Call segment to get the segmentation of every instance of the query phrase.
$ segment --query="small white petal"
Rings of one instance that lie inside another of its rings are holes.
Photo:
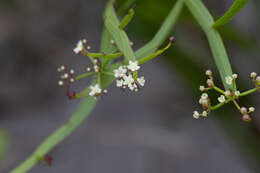
[[[224,95],[220,95],[222,96],[218,97],[218,101],[221,103],[224,103],[225,101],[226,100]]]
[[[145,80],[143,76],[139,78],[137,78],[137,82],[142,86],[146,85],[145,84]]]
[[[200,86],[199,90],[200,88],[200,91],[204,91],[205,89],[205,87],[204,86]]]
[[[199,119],[200,115],[198,112],[199,111],[194,111],[193,114],[193,118],[198,119]]]
[[[127,68],[132,71],[136,71],[140,69],[140,66],[138,66],[138,61],[129,61],[129,66],[128,64]]]
[[[225,79],[227,84],[230,85],[232,85],[233,79],[231,76],[227,76]]]
[[[207,93],[203,93],[201,96],[202,99],[207,99],[208,98],[208,94]]]
[[[207,111],[203,111],[202,114],[203,117],[207,117],[208,114]]]
[[[257,75],[257,73],[253,72],[250,74],[251,78],[255,78]]]
[[[250,112],[254,112],[255,110],[255,108],[254,107],[250,107],[249,110]]]
[[[235,96],[239,96],[240,95],[240,91],[235,91],[235,94],[234,92]]]

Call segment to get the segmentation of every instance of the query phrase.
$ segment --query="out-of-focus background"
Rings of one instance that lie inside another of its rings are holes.
[[[241,121],[241,116],[233,106],[227,106],[211,115],[206,119],[196,120],[192,119],[192,112],[198,108],[199,93],[198,86],[205,83],[204,71],[209,68],[213,70],[215,76],[219,76],[211,55],[205,36],[186,8],[172,33],[176,39],[175,45],[162,56],[142,66],[142,73],[147,81],[146,86],[138,93],[122,92],[113,86],[109,87],[109,94],[101,100],[86,122],[77,129],[75,133],[52,150],[49,154],[54,158],[53,165],[49,167],[39,163],[29,173],[66,173],[79,172],[98,173],[102,172],[111,173],[185,173],[189,172],[198,173],[255,173],[260,171],[260,104],[259,93],[240,100],[241,105],[256,106],[256,111],[253,115],[254,121],[249,124]],[[29,0],[25,1],[17,0],[0,0],[0,139],[0,173],[7,173],[28,157],[45,138],[61,125],[67,121],[79,102],[67,100],[64,89],[59,87],[57,83],[59,77],[56,71],[57,67],[62,64],[75,68],[78,73],[84,72],[84,68],[90,64],[86,57],[76,56],[72,51],[79,39],[87,38],[92,47],[93,51],[98,51],[103,26],[102,17],[105,1],[77,0]],[[255,71],[260,73],[259,68],[260,63],[259,56],[260,2],[256,0],[251,0],[233,21],[220,30],[227,48],[234,71],[239,74],[239,86],[242,90],[252,87],[249,78],[250,72]],[[136,15],[127,29],[130,39],[134,41],[134,49],[138,48],[150,40],[174,4],[174,0],[144,0],[137,1]],[[215,0],[203,0],[215,18],[220,17],[229,8],[233,1]],[[75,84],[74,89],[78,91],[88,85],[91,80],[84,80]]]

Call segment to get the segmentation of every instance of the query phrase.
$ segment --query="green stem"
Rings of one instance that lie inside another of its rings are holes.
[[[93,58],[99,58],[110,59],[114,59],[119,58],[124,55],[123,54],[122,52],[110,54],[98,53],[92,53],[86,52],[85,55],[90,57]]]
[[[248,1],[249,0],[236,0],[228,11],[212,25],[214,26],[212,27],[216,28],[220,27],[224,25],[230,21],[231,20],[232,20],[235,15],[245,6]]]
[[[230,102],[232,100],[230,99],[226,100],[225,102],[221,103],[218,104],[210,108],[210,110],[215,110]]]
[[[111,76],[114,76],[114,74],[110,72],[102,72],[103,74]]]
[[[90,72],[88,73],[84,73],[75,77],[75,80],[79,80],[87,77],[96,75],[98,73],[94,72]]]
[[[236,101],[237,100],[232,99],[232,101],[238,110],[240,111],[240,107]]]
[[[256,87],[258,88],[254,88],[240,94],[239,96],[242,97],[253,93],[259,90],[260,88],[260,87]]]
[[[169,42],[166,47],[159,50],[151,55],[148,56],[143,58],[144,59],[139,60],[138,65],[139,63],[139,65],[149,61],[153,59],[161,54],[169,48],[169,47],[173,44]]]
[[[221,89],[215,86],[212,88],[214,89],[218,92],[224,95],[225,95],[225,92]]]
[[[121,30],[125,28],[131,21],[134,16],[135,12],[133,8],[131,8],[128,13],[122,20],[119,26],[120,31]]]

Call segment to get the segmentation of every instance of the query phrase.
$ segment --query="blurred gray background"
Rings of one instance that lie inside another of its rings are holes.
[[[48,167],[43,164],[37,164],[29,173],[68,173],[77,172],[98,173],[102,172],[111,173],[185,173],[190,172],[197,173],[250,173],[259,172],[259,159],[241,148],[232,138],[214,116],[219,116],[213,113],[208,119],[194,120],[191,113],[198,108],[198,97],[193,94],[189,80],[183,76],[179,69],[175,69],[165,58],[161,57],[142,66],[141,74],[146,78],[146,85],[139,93],[122,92],[113,85],[109,89],[109,94],[99,101],[98,105],[86,122],[81,126],[69,137],[49,153],[54,159],[52,167]],[[87,58],[73,54],[72,50],[79,39],[87,38],[92,47],[93,51],[98,51],[103,26],[102,17],[105,1],[76,0],[40,0],[36,1],[30,0],[0,0],[0,7],[0,111],[0,127],[8,134],[9,144],[4,157],[0,162],[0,173],[7,173],[28,157],[43,140],[60,126],[66,122],[78,104],[78,100],[67,100],[64,88],[60,88],[57,83],[59,77],[56,70],[59,65],[64,64],[74,68],[79,73],[84,72],[84,68],[88,66],[89,62]],[[259,3],[251,1],[231,24],[247,37],[246,41],[253,40],[254,47],[242,49],[224,34],[225,42],[231,45],[227,47],[233,65],[245,83],[246,87],[250,87],[248,75],[252,71],[259,72],[259,61],[256,41],[259,36]],[[184,16],[172,34],[177,35],[176,47],[181,50],[190,50],[191,54],[197,55],[198,59],[192,60],[201,65],[201,71],[193,71],[201,76],[192,80],[205,81],[203,74],[207,68],[213,68],[216,76],[218,75],[206,43],[206,39],[200,31],[190,25]],[[165,15],[156,12],[155,6],[161,2],[153,0],[137,3],[136,21],[129,28],[130,37],[135,43],[136,49],[153,37],[139,35],[144,31],[149,30],[150,22],[154,20],[158,28]],[[232,3],[216,0],[204,0],[208,7],[215,16],[221,16]],[[235,109],[234,114],[240,127],[251,126],[258,134],[260,125],[259,110],[254,113],[254,123],[249,125],[241,121],[239,114]],[[146,9],[141,8],[146,2],[148,9],[154,10],[156,17],[150,20],[149,16],[140,17]],[[75,84],[72,88],[78,91],[88,85],[90,80],[86,79]],[[249,97],[256,108],[260,108],[259,94]],[[175,2],[165,1],[161,5],[171,7]],[[253,136],[255,140],[259,141],[259,136]]]

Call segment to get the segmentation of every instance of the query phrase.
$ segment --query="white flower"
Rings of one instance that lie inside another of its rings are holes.
[[[120,68],[114,70],[114,76],[117,78],[122,77],[126,74],[127,70],[127,69],[122,66],[118,67]]]
[[[134,82],[134,80],[132,76],[133,75],[127,75],[129,76],[124,75],[126,76],[123,76],[124,82],[123,84],[128,86],[130,88]]]
[[[200,117],[200,113],[199,115],[198,111],[194,111],[193,113],[193,117],[196,119],[198,119]]]
[[[213,80],[212,79],[208,79],[207,82],[208,86],[211,87],[214,85]]]
[[[200,86],[199,90],[200,88],[200,91],[204,91],[205,89],[205,87],[204,86]]]
[[[139,78],[137,78],[137,82],[142,86],[144,86],[145,82],[145,80],[143,76]]]
[[[240,91],[235,91],[235,94],[234,92],[235,96],[239,96],[240,95]]]
[[[256,79],[256,82],[259,83],[260,81],[260,77],[259,75]]]
[[[227,76],[225,79],[227,84],[230,85],[232,85],[233,79],[231,76]]]
[[[243,107],[240,109],[240,110],[243,115],[246,114],[247,114],[247,108]]]
[[[201,96],[201,99],[207,99],[208,98],[208,94],[207,93],[203,93]]]
[[[207,70],[206,73],[207,76],[211,76],[212,75],[212,71],[211,70]]]
[[[218,97],[218,101],[221,103],[224,103],[225,101],[226,100],[224,95],[220,95],[222,96]]]
[[[133,91],[133,90],[137,89],[137,85],[135,84],[133,84],[129,86],[129,89]]]
[[[59,81],[58,84],[59,86],[63,86],[64,82],[63,81]]]
[[[97,83],[95,86],[90,86],[91,91],[90,91],[89,95],[92,96],[94,96],[101,93],[102,91]]]
[[[254,107],[250,107],[249,110],[250,112],[254,112],[255,110],[255,108]]]
[[[138,61],[129,61],[129,66],[128,64],[127,68],[132,71],[136,71],[140,69],[140,66],[138,66]]]
[[[117,80],[116,83],[117,88],[118,87],[122,87],[124,82],[123,80]]]
[[[224,92],[225,96],[227,96],[227,97],[231,95],[231,92],[228,90]]]
[[[253,72],[250,74],[251,78],[255,78],[257,75],[257,73]]]
[[[84,47],[83,42],[80,40],[77,44],[76,49],[75,47],[73,51],[75,52],[73,53],[79,54],[82,50],[83,52]]]
[[[207,111],[203,111],[202,114],[203,117],[207,117],[208,114]]]
[[[99,66],[98,65],[94,65],[94,71],[97,72],[99,71]]]
[[[233,74],[232,77],[233,79],[237,79],[238,75],[237,74]]]

